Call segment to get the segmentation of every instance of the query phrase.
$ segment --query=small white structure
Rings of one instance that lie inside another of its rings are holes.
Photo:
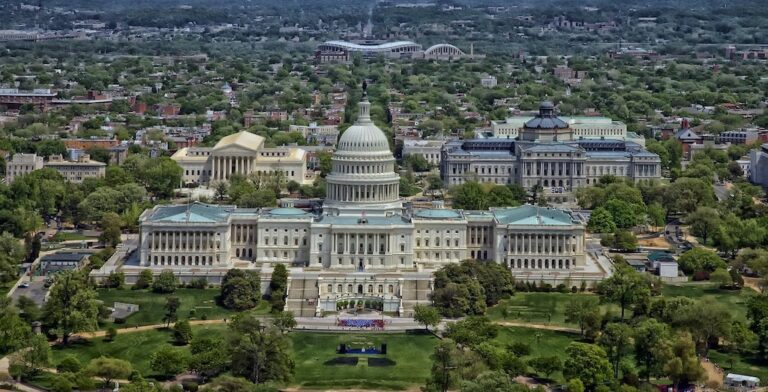
[[[756,377],[730,373],[726,375],[724,383],[726,387],[734,388],[739,391],[748,391],[756,389],[760,383],[760,379]]]
[[[481,85],[484,87],[488,88],[492,88],[497,86],[497,79],[495,76],[487,75],[486,75],[481,78]]]
[[[668,278],[674,278],[678,276],[678,263],[675,261],[659,261],[658,266],[659,276],[663,278],[667,277]]]

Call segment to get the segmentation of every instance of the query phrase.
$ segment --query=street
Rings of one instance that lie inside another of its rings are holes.
[[[28,288],[17,287],[11,296],[14,303],[22,296],[26,296],[26,297],[31,299],[39,306],[43,305],[47,291],[44,287],[45,279],[44,277],[39,277],[34,281],[30,281]]]

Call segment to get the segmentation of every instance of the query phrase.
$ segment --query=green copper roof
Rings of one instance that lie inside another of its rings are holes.
[[[306,211],[296,208],[290,207],[285,208],[275,208],[270,210],[266,212],[266,215],[273,216],[301,216],[310,215]]]
[[[174,205],[158,206],[156,210],[146,218],[152,222],[175,222],[198,223],[210,223],[225,222],[235,208],[234,206],[223,206],[213,205],[196,202],[188,205]]]
[[[506,209],[497,209],[492,211],[499,222],[503,224],[514,225],[569,225],[573,224],[573,220],[570,214],[562,210],[536,206],[528,205]]]
[[[414,215],[419,218],[436,219],[459,219],[463,216],[458,212],[454,210],[446,209],[424,209],[422,210],[418,210]]]

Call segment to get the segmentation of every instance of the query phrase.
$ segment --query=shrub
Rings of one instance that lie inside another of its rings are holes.
[[[69,355],[62,360],[56,367],[57,371],[60,373],[76,373],[80,371],[82,367],[81,363],[75,356]]]
[[[205,289],[208,285],[206,278],[198,278],[190,281],[187,286],[190,288],[195,289]]]
[[[196,382],[188,381],[184,381],[182,384],[184,390],[186,391],[193,392],[197,392],[199,388],[197,383]]]
[[[56,392],[71,392],[74,386],[66,377],[62,376],[56,376],[51,384],[51,391]]]
[[[109,327],[106,332],[105,337],[105,341],[110,341],[110,342],[114,340],[118,333],[117,329],[114,327]]]
[[[119,318],[115,318],[113,322],[115,324],[125,324],[126,320],[123,318],[117,317]]]

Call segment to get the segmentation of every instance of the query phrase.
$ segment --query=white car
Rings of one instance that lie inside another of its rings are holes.
[[[28,288],[29,286],[29,282],[23,282],[17,287],[22,288]]]

